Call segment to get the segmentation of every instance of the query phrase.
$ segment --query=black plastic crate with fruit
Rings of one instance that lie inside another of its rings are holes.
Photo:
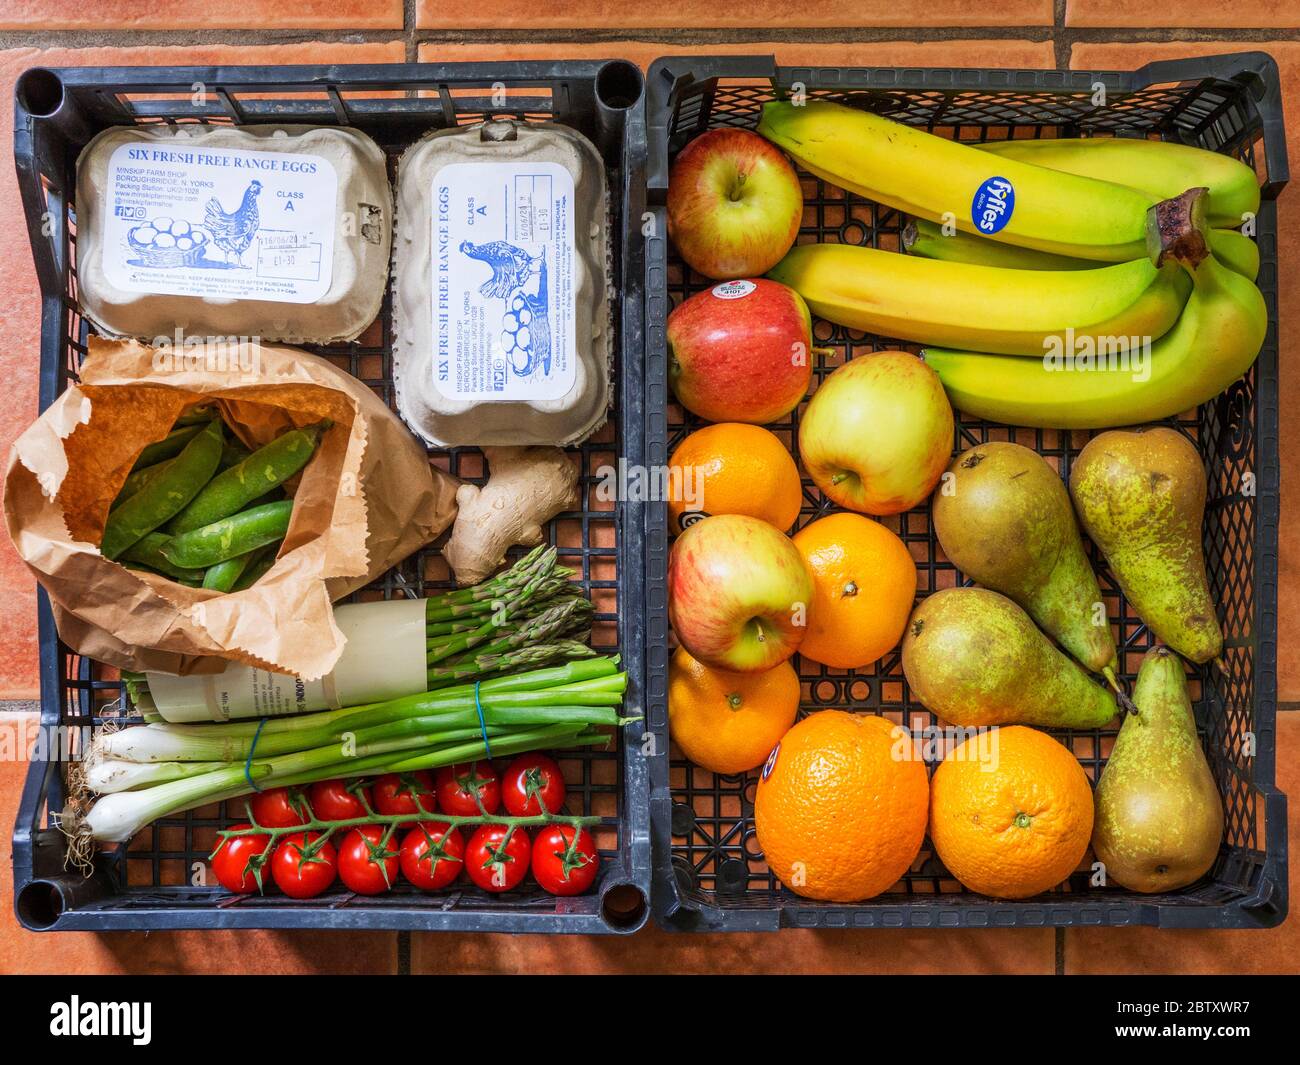
[[[1195,445],[1210,482],[1203,539],[1211,595],[1217,607],[1225,641],[1220,661],[1194,668],[1191,689],[1195,721],[1224,812],[1223,839],[1208,874],[1181,890],[1146,895],[1095,883],[1086,863],[1047,893],[1012,902],[966,889],[940,862],[928,834],[915,861],[895,885],[865,902],[821,902],[794,894],[769,870],[755,832],[754,805],[762,769],[726,776],[694,766],[671,741],[667,701],[672,646],[665,579],[672,540],[666,504],[651,505],[648,517],[648,712],[658,744],[651,766],[656,920],[667,929],[687,931],[816,928],[1146,925],[1165,927],[1269,927],[1287,915],[1287,800],[1275,787],[1278,481],[1277,197],[1288,180],[1278,70],[1271,56],[1253,52],[1151,64],[1135,72],[778,67],[771,57],[665,57],[652,65],[647,82],[649,153],[648,201],[654,216],[646,259],[648,462],[657,467],[704,421],[677,404],[670,389],[666,321],[676,305],[716,283],[687,266],[668,237],[666,207],[671,163],[688,143],[710,129],[755,129],[765,102],[830,100],[961,141],[984,142],[1010,138],[1127,137],[1174,141],[1233,156],[1254,167],[1263,193],[1253,232],[1260,258],[1258,283],[1267,307],[1268,331],[1254,367],[1214,400],[1163,422]],[[800,720],[828,707],[875,715],[922,731],[937,723],[905,681],[898,647],[863,670],[833,669],[796,655]],[[840,243],[901,252],[907,216],[800,169],[804,208],[797,243]],[[1012,441],[1036,450],[1066,479],[1093,431],[1013,428],[967,416],[955,401],[953,455],[993,441]],[[917,563],[917,603],[938,590],[972,583],[942,554],[925,502],[882,522],[897,533]],[[1156,643],[1090,542],[1088,548],[1117,637],[1121,682],[1130,691],[1144,653]],[[919,347],[814,318],[811,342],[831,352],[813,363],[814,389],[845,361],[878,349]],[[1103,728],[1047,730],[1073,752],[1094,785],[1113,747],[1117,724]],[[837,511],[801,469],[803,497],[797,528]],[[793,448],[807,401],[768,428]]]
[[[548,525],[550,540],[595,609],[591,642],[600,653],[620,654],[629,679],[625,713],[640,719],[644,688],[644,526],[641,503],[600,498],[595,490],[602,468],[643,462],[644,394],[640,228],[643,209],[645,145],[641,72],[628,62],[604,61],[257,67],[31,69],[17,79],[15,154],[42,306],[40,405],[43,412],[78,375],[91,329],[79,313],[76,181],[77,155],[93,136],[111,126],[171,128],[202,122],[228,127],[294,123],[354,128],[374,139],[387,158],[390,178],[401,152],[431,131],[497,119],[571,126],[595,144],[608,180],[613,284],[613,381],[609,422],[570,452],[577,455],[579,504]],[[592,830],[601,859],[597,882],[585,894],[557,898],[530,880],[498,895],[464,883],[427,895],[406,884],[368,898],[336,885],[319,898],[298,900],[276,892],[231,895],[213,883],[207,864],[220,830],[243,818],[236,800],[162,818],[127,843],[99,850],[89,876],[66,864],[67,844],[55,820],[66,798],[65,769],[79,755],[87,728],[122,718],[125,691],[116,671],[73,653],[58,639],[48,596],[38,594],[42,730],[71,740],[30,766],[13,834],[14,902],[19,922],[33,930],[137,930],[195,928],[391,929],[523,933],[627,933],[641,926],[649,914],[648,772],[639,720],[618,730],[607,748],[574,749],[558,755],[568,786],[567,813],[597,819]],[[394,404],[391,286],[376,321],[356,342],[307,347]],[[438,539],[357,594],[362,600],[423,598],[453,585]],[[488,470],[477,447],[432,450],[433,462],[464,481],[483,483]]]

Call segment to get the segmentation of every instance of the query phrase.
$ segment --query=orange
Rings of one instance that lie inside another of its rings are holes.
[[[681,533],[684,512],[708,515],[736,514],[759,518],[785,532],[797,520],[802,501],[802,490],[797,467],[788,449],[775,435],[759,426],[739,423],[719,423],[701,428],[682,441],[669,461],[669,520],[672,533]]]
[[[1093,823],[1093,798],[1085,772],[1069,750],[1045,733],[1021,725],[983,731],[950,752],[933,775],[931,798],[930,835],[937,854],[949,871],[968,889],[997,898],[1019,899],[1039,894],[1060,883],[1076,868],[1088,849]]]
[[[832,667],[848,669],[859,668],[876,661],[899,643],[916,596],[916,565],[902,539],[880,523],[857,514],[835,513],[805,526],[792,539],[807,562],[814,579],[814,596],[808,612],[808,629],[799,649],[802,656]]]
[[[798,709],[800,686],[798,676],[788,661],[758,673],[737,673],[710,667],[693,658],[684,648],[677,649],[669,670],[668,707],[671,736],[688,759],[700,767],[722,774],[737,774],[758,767],[793,723]]]
[[[758,840],[771,870],[791,891],[812,899],[845,902],[864,900],[887,890],[905,874],[919,853],[926,829],[928,790],[927,771],[906,730],[881,717],[825,709],[802,720],[785,734],[764,768],[755,797],[755,823]]]

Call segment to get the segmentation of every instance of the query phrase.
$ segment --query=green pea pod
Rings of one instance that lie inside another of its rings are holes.
[[[202,431],[208,422],[174,429],[164,438],[148,445],[142,450],[132,467],[133,472],[153,465],[178,455],[192,439]]]
[[[287,531],[293,507],[293,499],[288,499],[253,508],[213,523],[172,537],[162,548],[164,554],[173,565],[189,568],[206,568],[281,539]]]
[[[208,568],[203,577],[202,588],[230,592],[249,564],[258,553],[258,549],[226,560]]]
[[[172,460],[167,460],[132,472],[128,475],[110,509],[114,509],[122,503],[145,488],[148,484],[162,472]]]
[[[224,470],[236,465],[251,455],[247,448],[235,440],[225,445],[218,469]]]
[[[181,582],[201,582],[205,575],[203,569],[188,569],[172,565],[163,554],[161,548],[170,538],[161,532],[151,532],[122,553],[123,560],[142,564],[155,571]]]
[[[320,433],[328,423],[286,431],[238,464],[218,474],[169,525],[169,531],[177,535],[205,526],[240,512],[251,503],[282,484],[305,466],[314,453]]]
[[[167,522],[184,508],[212,477],[220,456],[223,439],[221,422],[214,420],[201,430],[149,485],[146,490],[138,492],[110,513],[100,547],[102,554],[109,559],[116,559],[128,548]]]
[[[190,408],[182,413],[173,424],[173,430],[177,428],[194,425],[203,425],[216,416],[216,412],[211,404],[203,404]]]
[[[232,590],[241,591],[255,585],[275,564],[282,541],[277,541],[261,549],[236,582]]]

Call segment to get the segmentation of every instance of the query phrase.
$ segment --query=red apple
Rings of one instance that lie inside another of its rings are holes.
[[[757,672],[771,668],[793,655],[806,632],[807,608],[813,597],[813,582],[804,559],[791,540],[768,523],[747,515],[714,515],[692,524],[676,539],[669,557],[667,580],[669,619],[680,642],[692,656],[708,665],[737,672]]]
[[[822,492],[842,507],[869,514],[886,515],[907,511],[924,500],[934,488],[951,458],[954,426],[952,411],[938,375],[917,357],[901,350],[886,350],[858,357],[838,368],[821,383],[799,420],[799,453],[807,472]]]
[[[710,421],[737,421],[761,424],[782,418],[801,403],[810,383],[813,354],[810,311],[802,298],[792,289],[768,279],[726,281],[687,299],[673,310],[667,321],[670,384],[683,407]]]
[[[801,186],[793,166],[780,150],[756,133],[738,129],[717,129],[694,138],[678,155],[670,171],[667,204],[669,234],[683,259],[695,270],[712,279],[731,279],[763,274],[780,260],[790,248],[798,232],[803,206]]]

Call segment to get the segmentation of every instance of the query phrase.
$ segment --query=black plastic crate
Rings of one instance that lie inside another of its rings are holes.
[[[616,61],[265,67],[29,69],[16,83],[15,157],[42,297],[41,410],[74,378],[86,349],[87,325],[76,312],[74,163],[85,142],[106,126],[154,123],[297,123],[351,125],[371,135],[394,161],[401,151],[429,130],[496,117],[559,122],[580,130],[600,148],[610,182],[617,286],[614,404],[609,424],[581,447],[582,508],[556,518],[550,534],[597,608],[594,644],[621,653],[630,677],[626,713],[644,712],[644,511],[638,502],[603,503],[593,493],[600,467],[643,461],[645,407],[642,338],[645,132],[641,73],[633,64]],[[585,896],[557,899],[527,882],[515,891],[493,896],[466,885],[428,896],[406,886],[373,898],[354,896],[338,885],[316,900],[295,901],[278,894],[233,898],[215,887],[193,886],[192,879],[213,847],[216,829],[243,816],[238,802],[162,819],[130,843],[98,857],[91,878],[64,869],[64,840],[49,818],[64,805],[60,761],[32,762],[14,833],[15,905],[20,923],[32,929],[339,928],[591,933],[635,931],[648,918],[651,871],[647,760],[641,756],[643,726],[624,728],[611,751],[562,752],[571,812],[602,817],[593,831],[603,860],[597,887]],[[72,653],[58,640],[44,591],[39,594],[41,726],[81,730],[123,703],[116,672]],[[352,373],[392,403],[391,322],[387,299],[379,318],[358,342],[309,348]],[[451,584],[438,550],[430,547],[393,568],[360,596],[419,596]],[[477,448],[437,453],[439,464],[461,478],[482,482],[486,472]]]
[[[940,864],[927,840],[911,870],[892,892],[856,905],[803,900],[780,885],[764,864],[752,819],[757,773],[723,777],[698,769],[669,749],[666,692],[670,639],[664,590],[668,541],[665,506],[651,506],[649,518],[648,706],[659,747],[651,769],[656,921],[672,930],[769,930],[781,927],[977,927],[1147,924],[1168,927],[1264,927],[1278,924],[1287,912],[1287,803],[1275,785],[1278,480],[1278,390],[1276,197],[1288,179],[1277,66],[1267,54],[1255,52],[1147,65],[1137,72],[777,67],[772,57],[665,57],[651,67],[647,81],[647,119],[650,137],[648,196],[656,221],[647,254],[647,385],[653,415],[667,397],[666,417],[650,422],[647,458],[659,465],[699,422],[667,396],[665,320],[673,304],[713,283],[682,264],[667,242],[665,203],[670,158],[694,136],[712,127],[755,127],[762,103],[797,92],[851,102],[902,122],[966,140],[997,139],[1029,127],[1035,136],[1123,135],[1172,139],[1235,155],[1255,165],[1264,185],[1256,232],[1262,259],[1259,283],[1269,306],[1270,331],[1255,367],[1220,398],[1170,422],[1195,442],[1211,471],[1205,538],[1211,583],[1224,621],[1226,670],[1201,669],[1193,688],[1196,715],[1226,810],[1225,844],[1209,877],[1178,893],[1148,896],[1091,887],[1083,873],[1038,898],[1017,902],[995,901],[965,890]],[[897,650],[856,674],[795,658],[804,689],[800,716],[828,706],[887,716],[916,729],[936,722],[908,691]],[[807,211],[800,239],[829,240],[899,250],[900,214],[802,173]],[[1090,433],[1010,429],[956,413],[954,454],[987,440],[1013,439],[1056,461],[1063,477]],[[918,555],[919,597],[965,580],[941,554],[931,531],[928,504],[885,521]],[[1103,567],[1098,576],[1120,639],[1121,667],[1129,683],[1151,638]],[[814,341],[838,352],[815,368],[819,381],[846,357],[878,348],[910,346],[816,320]],[[1114,729],[1056,731],[1096,781]],[[800,526],[833,509],[806,479]],[[797,433],[798,413],[771,428],[789,444]],[[1241,753],[1247,731],[1255,735],[1254,755]],[[1242,488],[1246,472],[1254,475],[1253,496]]]

